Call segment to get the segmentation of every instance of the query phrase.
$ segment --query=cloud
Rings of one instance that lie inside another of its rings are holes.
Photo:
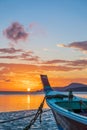
[[[4,79],[5,82],[11,82],[11,80],[9,79]]]
[[[32,57],[33,52],[31,51],[24,51],[21,55],[21,57],[25,59],[25,58],[30,57]]]
[[[18,59],[20,57],[18,56],[0,56],[0,59],[4,58],[3,59],[5,58],[6,59]]]
[[[67,47],[77,49],[86,53],[87,53],[87,41],[83,41],[79,42],[73,42],[67,45],[61,44],[57,44],[57,46],[62,47]]]
[[[6,67],[1,66],[3,67],[0,67],[0,71],[1,71]]]
[[[87,60],[87,57],[80,57],[81,60]]]
[[[87,60],[85,59],[83,60],[79,60],[71,61],[68,63],[66,64],[70,66],[72,65],[73,66],[82,66],[84,69],[86,67],[87,69]]]
[[[11,56],[7,55],[9,56],[0,56],[0,59],[16,59],[28,61],[33,61],[38,62],[39,61],[39,57],[38,56],[34,56],[30,55],[24,56],[21,54],[19,55],[15,55]]]
[[[26,64],[22,64],[8,63],[0,63],[0,68],[3,67],[5,68],[3,69],[1,75],[2,73],[6,74],[10,72],[13,73],[11,72],[15,73],[19,73],[18,72],[20,69],[22,73],[26,71],[26,72],[31,71],[37,71],[37,65]]]
[[[42,70],[43,69],[46,68],[47,71],[47,69],[50,70],[48,69],[54,70],[58,70],[58,69],[62,71],[67,71],[74,70],[79,69],[77,70],[82,69],[86,69],[87,67],[87,59],[83,59],[71,61],[69,60],[55,59],[46,61],[40,60],[42,59],[38,56],[33,54],[35,53],[34,52],[30,50],[26,51],[22,49],[8,48],[0,48],[0,52],[1,56],[0,54],[0,59],[9,59],[10,64],[11,63],[11,59],[13,59],[20,60],[22,64],[23,63],[26,61],[26,64],[30,64],[29,63],[31,64],[36,63],[37,65],[37,62],[39,66],[43,66]],[[6,61],[4,60],[3,60],[4,62]],[[28,60],[28,63],[27,62]]]
[[[70,62],[66,60],[54,59],[55,60],[50,60],[42,63],[47,64],[56,64],[61,63],[65,63]]]
[[[1,77],[5,77],[5,76],[10,70],[9,66],[6,64],[0,63],[0,68],[2,68],[0,71]]]
[[[49,51],[49,49],[48,48],[44,48],[43,51]]]
[[[32,29],[37,27],[39,25],[35,22],[33,22],[29,24],[29,28]]]
[[[1,61],[3,59],[8,59],[9,61],[9,63],[11,63],[11,59],[15,59],[18,61],[16,62],[21,61],[22,64],[25,64],[26,61],[26,64],[30,64],[34,65],[32,64],[38,65],[34,67],[38,68],[36,69],[39,70],[58,71],[66,71],[79,70],[86,69],[87,67],[87,59],[73,60],[74,61],[69,60],[55,59],[46,61],[40,60],[42,59],[38,56],[33,54],[35,53],[34,52],[30,50],[24,51],[26,50],[21,49],[11,48],[0,48],[0,55],[1,53],[0,57]],[[2,65],[0,71],[4,70],[3,69],[3,66]],[[2,61],[5,63],[5,60]],[[13,60],[12,61],[13,63]]]
[[[39,62],[39,57],[37,56],[32,56],[33,57],[20,58],[23,60],[30,61]]]
[[[66,45],[62,44],[57,44],[58,47],[66,47]]]
[[[74,48],[78,49],[82,51],[87,51],[87,41],[83,41],[81,42],[74,42],[69,44],[68,47]]]
[[[63,72],[78,70],[82,70],[82,67],[76,67],[62,66],[61,65],[57,66],[53,66],[47,65],[49,66],[43,65],[39,65],[33,64],[35,65],[27,64],[15,64],[9,63],[11,64],[4,63],[0,63],[1,68],[2,66],[6,68],[2,70],[4,71],[1,72],[1,74],[5,76],[6,75],[10,73],[10,72],[14,72],[15,73],[19,71],[20,69],[22,73],[25,72],[29,73],[28,72],[30,73],[31,71],[32,73],[34,72],[38,72],[51,71],[49,72],[54,71],[58,72],[61,71],[65,71]]]
[[[55,68],[57,66],[59,66],[61,70],[61,67],[58,65],[60,65],[64,68],[72,69],[70,68],[75,69],[75,68],[78,69],[86,69],[87,67],[87,59],[79,60],[69,61],[71,60],[67,60],[53,59],[55,60],[51,60],[43,62],[41,63],[47,66],[54,66],[55,64]],[[63,68],[63,70],[64,70],[64,69]]]
[[[22,60],[28,61],[32,61],[37,62],[41,59],[40,58],[39,56],[32,55],[35,54],[31,51],[26,51],[22,53],[17,57],[20,58]]]
[[[18,52],[22,52],[22,50],[21,49],[9,48],[0,48],[0,52],[2,53],[6,53],[11,54]]]
[[[17,43],[19,40],[26,40],[29,34],[25,31],[24,27],[19,23],[17,22],[15,22],[11,24],[8,28],[4,30],[4,34],[8,39]]]
[[[35,22],[33,22],[29,24],[29,27],[30,33],[36,36],[37,35],[41,35],[46,36],[46,31],[45,33],[44,29],[40,26],[41,25]]]
[[[48,65],[48,66],[43,65],[45,66],[41,66],[39,67],[43,70],[50,71],[69,71],[78,70],[82,70],[82,68],[80,67],[75,67],[63,66],[52,66]]]
[[[44,30],[38,23],[34,22],[30,23],[28,27],[25,29],[23,25],[22,25],[18,22],[12,22],[14,23],[10,23],[12,24],[10,25],[3,31],[3,35],[8,39],[10,40],[9,45],[11,48],[12,48],[19,43],[20,40],[23,41],[27,40],[29,36],[30,39],[30,36],[36,36],[41,35],[46,36],[46,32]]]
[[[0,59],[18,59],[22,60],[31,61],[37,62],[41,59],[40,58],[39,56],[35,56],[33,51],[26,51],[21,49],[9,48],[0,48],[0,52],[1,54]],[[17,54],[16,55],[16,53],[17,53]],[[2,54],[3,54],[3,55],[2,56]]]

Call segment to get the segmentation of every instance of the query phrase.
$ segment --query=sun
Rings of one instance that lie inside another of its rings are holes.
[[[30,90],[30,88],[27,88],[28,93]]]

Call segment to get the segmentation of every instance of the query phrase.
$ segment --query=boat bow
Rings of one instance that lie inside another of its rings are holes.
[[[69,95],[63,92],[55,91],[52,89],[48,80],[47,75],[41,75],[41,78],[45,93],[46,97],[46,101],[48,105],[51,109],[55,118],[58,128],[58,129],[65,130],[87,130],[87,116],[83,116],[86,115],[87,115],[87,108],[85,107],[86,105],[87,107],[87,100],[83,98],[79,98],[73,95],[73,96],[72,100],[69,100]],[[83,101],[85,105],[85,106],[83,104],[82,105],[80,101]]]

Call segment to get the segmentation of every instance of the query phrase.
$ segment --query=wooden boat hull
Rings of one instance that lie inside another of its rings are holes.
[[[65,116],[60,114],[53,109],[51,108],[56,121],[57,125],[60,130],[87,130],[87,125],[82,124],[78,122],[76,122],[76,121],[66,117]]]
[[[48,105],[51,109],[55,118],[57,125],[59,130],[87,130],[87,117],[86,117],[74,112],[74,110],[80,110],[81,112],[81,106],[80,106],[81,104],[79,103],[82,103],[82,99],[83,100],[86,106],[84,106],[82,106],[83,110],[85,107],[87,107],[87,100],[85,99],[79,98],[78,100],[78,98],[74,96],[73,99],[73,100],[70,104],[70,101],[68,97],[69,96],[60,92],[57,92],[53,91],[53,90],[50,86],[50,84],[46,75],[41,75],[41,78],[43,85],[46,97],[46,101]],[[64,108],[67,107],[67,104],[69,104],[69,107],[68,108]],[[63,103],[63,106],[61,106],[61,103]],[[86,113],[87,115],[87,110]],[[74,103],[76,104],[73,104]],[[65,105],[66,103],[66,106]]]

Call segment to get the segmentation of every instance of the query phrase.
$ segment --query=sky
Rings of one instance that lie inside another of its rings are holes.
[[[40,74],[44,74],[48,76],[51,86],[57,86],[62,87],[74,82],[87,84],[87,1],[85,0],[0,0],[0,75],[1,73],[0,80],[0,91],[36,91],[42,89],[42,84],[40,78]]]

